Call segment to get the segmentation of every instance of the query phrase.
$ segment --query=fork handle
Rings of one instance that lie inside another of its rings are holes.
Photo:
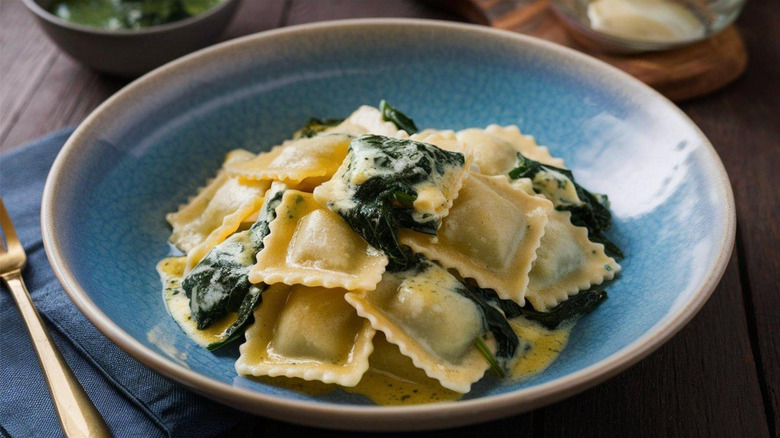
[[[66,437],[111,437],[110,430],[52,341],[35,307],[22,279],[20,271],[16,271],[2,276],[8,286],[24,320],[32,340],[32,344],[34,348],[50,391],[55,409]]]

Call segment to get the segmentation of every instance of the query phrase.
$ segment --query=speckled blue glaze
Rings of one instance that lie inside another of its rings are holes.
[[[416,20],[404,23],[386,21],[335,26],[319,26],[249,39],[186,60],[143,79],[98,110],[66,147],[48,191],[51,200],[43,222],[57,229],[55,260],[64,265],[68,292],[99,310],[142,346],[213,380],[267,394],[321,404],[369,404],[368,399],[338,391],[324,397],[313,397],[238,377],[234,369],[237,347],[213,354],[191,342],[166,313],[154,264],[170,252],[165,214],[176,209],[214,174],[226,152],[237,147],[261,152],[282,141],[311,117],[343,117],[362,104],[377,105],[382,97],[412,116],[421,128],[483,127],[490,123],[515,124],[565,161],[585,187],[610,195],[615,218],[609,236],[624,250],[623,273],[608,290],[610,299],[576,326],[566,350],[548,370],[524,382],[506,385],[486,377],[464,399],[486,398],[552,382],[616,355],[654,329],[662,337],[665,324],[691,316],[715,286],[730,250],[734,224],[731,194],[721,163],[701,133],[679,110],[648,88],[609,67],[550,45],[470,27],[436,25]]]

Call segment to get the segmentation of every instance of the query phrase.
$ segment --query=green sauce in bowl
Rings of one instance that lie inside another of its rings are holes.
[[[52,2],[48,10],[55,15],[60,18],[77,24],[110,30],[127,29],[138,29],[170,23],[200,14],[219,4],[223,0],[57,0]]]

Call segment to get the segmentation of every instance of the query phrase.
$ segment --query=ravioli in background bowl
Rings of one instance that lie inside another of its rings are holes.
[[[391,430],[447,427],[492,419],[534,408],[577,392],[639,360],[678,331],[704,303],[721,276],[733,244],[734,212],[732,193],[723,167],[707,139],[674,105],[634,79],[584,55],[526,37],[472,26],[412,20],[360,20],[295,27],[238,40],[178,61],[129,86],[105,104],[74,133],[55,164],[44,195],[44,240],[57,274],[74,301],[98,328],[142,362],[210,397],[250,412],[311,425],[372,430]],[[237,376],[234,367],[236,349],[214,355],[188,339],[166,314],[154,265],[169,252],[164,215],[184,202],[219,166],[219,157],[236,147],[260,152],[280,142],[312,116],[346,117],[357,105],[385,98],[414,116],[419,126],[461,129],[491,125],[516,125],[561,156],[585,188],[609,194],[614,218],[610,236],[624,253],[622,278],[611,287],[610,296],[598,310],[580,320],[560,358],[543,373],[515,385],[476,385],[463,401],[397,408],[370,406],[364,397],[340,391],[318,396]]]

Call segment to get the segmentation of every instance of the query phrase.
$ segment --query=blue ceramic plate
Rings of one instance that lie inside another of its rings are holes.
[[[476,26],[417,20],[358,20],[293,27],[228,42],[171,63],[137,80],[102,105],[79,127],[62,150],[47,181],[43,204],[43,231],[47,252],[57,275],[74,302],[102,332],[143,363],[209,397],[244,410],[289,421],[328,427],[383,430],[446,427],[493,419],[531,409],[579,392],[627,368],[669,339],[701,308],[721,277],[733,246],[735,226],[733,197],[724,168],[708,140],[678,108],[642,83],[607,65],[573,51],[535,39]],[[546,371],[523,383],[508,385],[488,380],[480,383],[462,401],[406,407],[378,407],[362,397],[338,391],[319,398],[259,383],[235,375],[236,348],[214,355],[191,342],[166,313],[154,264],[170,252],[166,241],[170,231],[164,216],[182,203],[217,170],[226,151],[240,147],[259,152],[281,142],[312,116],[343,117],[362,104],[376,105],[383,97],[412,116],[420,127],[483,127],[490,123],[515,124],[565,160],[585,187],[610,195],[615,219],[610,235],[625,252],[622,277],[610,288],[610,298],[595,312],[580,321],[560,358]]]

